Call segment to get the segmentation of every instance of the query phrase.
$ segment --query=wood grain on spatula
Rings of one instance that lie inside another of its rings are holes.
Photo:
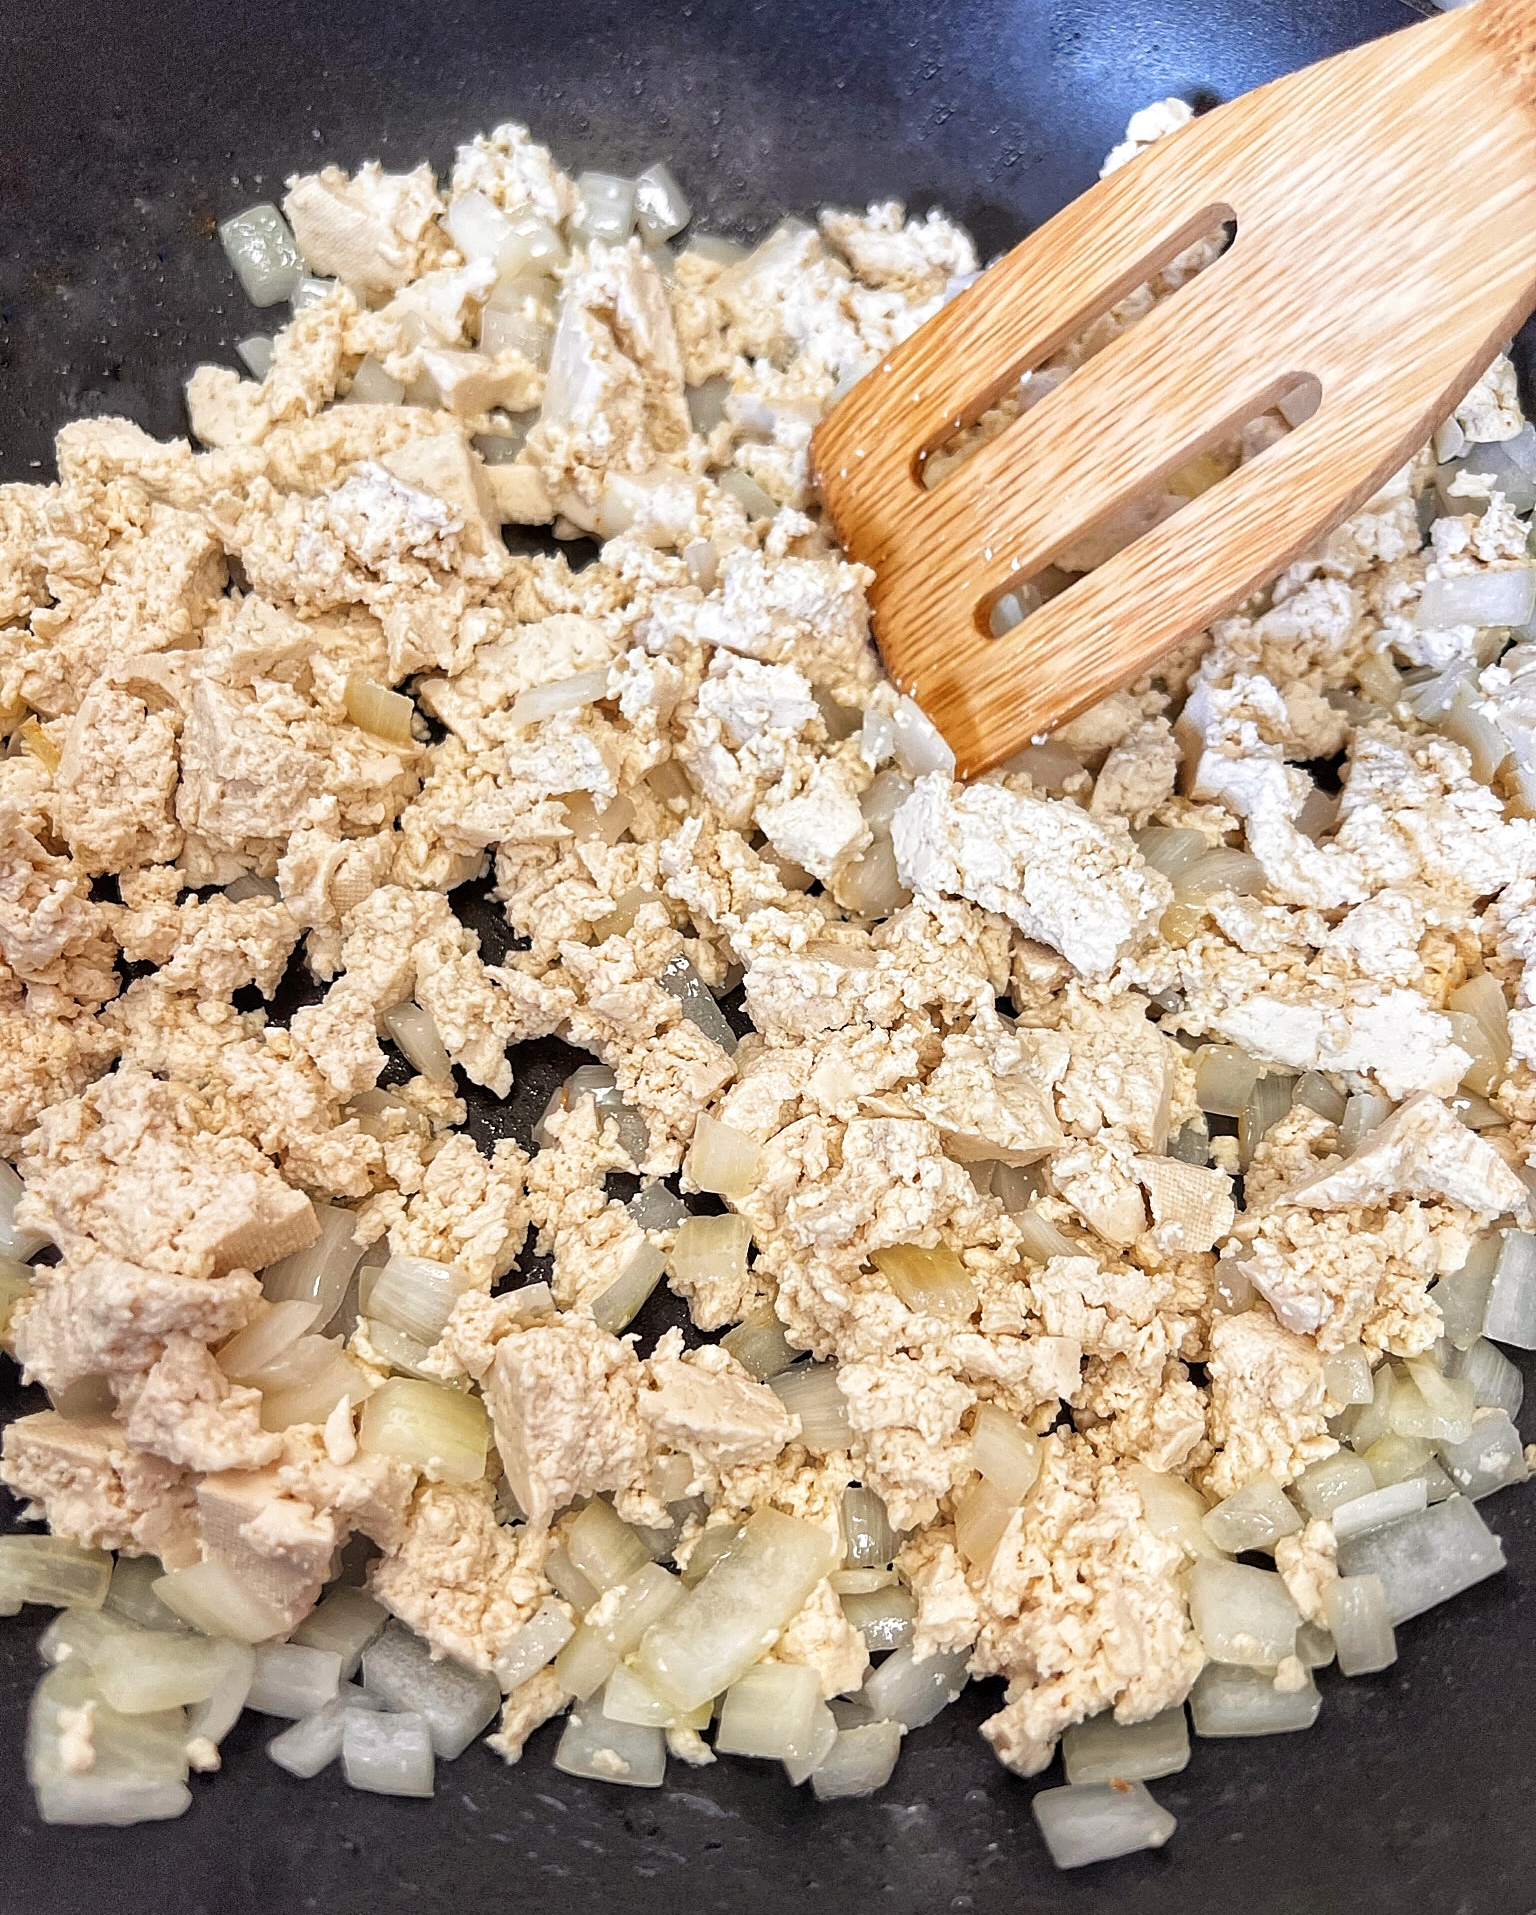
[[[1246,597],[1367,499],[1423,443],[1536,303],[1536,0],[1483,0],[1334,58],[1211,111],[1109,177],[1014,249],[864,378],[817,428],[812,449],[818,480],[842,543],[876,573],[870,594],[875,632],[893,679],[917,698],[953,746],[962,775],[984,772],[1127,681]],[[1292,381],[1316,379],[1322,400],[1312,417],[1003,635],[989,636],[990,610],[1001,592],[1041,571],[1059,551],[1264,411]],[[920,476],[925,457],[1185,245],[1227,220],[1237,227],[1229,249],[930,490]]]

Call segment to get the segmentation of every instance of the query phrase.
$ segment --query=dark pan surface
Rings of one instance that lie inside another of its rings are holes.
[[[1230,8],[1213,0],[940,0],[921,6],[841,0],[570,0],[558,7],[419,0],[47,0],[0,10],[0,479],[51,477],[51,433],[77,414],[125,413],[161,436],[183,431],[179,383],[199,358],[232,363],[233,340],[276,321],[245,306],[211,236],[214,219],[279,191],[283,174],[328,160],[449,163],[456,140],[508,116],[527,120],[567,163],[628,167],[669,156],[710,228],[750,237],[783,211],[891,194],[950,207],[995,251],[1086,186],[1133,109],[1168,92],[1225,97],[1409,19],[1401,0],[1289,0]],[[300,1784],[268,1763],[260,1747],[278,1725],[247,1717],[183,1821],[127,1831],[41,1829],[32,1814],[19,1755],[40,1617],[0,1624],[0,1915],[194,1915],[513,1910],[755,1911],[1167,1915],[1206,1908],[1246,1915],[1529,1915],[1536,1906],[1536,1495],[1508,1491],[1485,1506],[1510,1555],[1509,1574],[1403,1629],[1394,1671],[1348,1684],[1326,1671],[1322,1720],[1309,1735],[1197,1745],[1188,1771],[1155,1787],[1181,1824],[1171,1848],[1065,1877],[1051,1871],[1028,1811],[1031,1788],[1001,1771],[974,1732],[998,1698],[988,1683],[909,1741],[892,1786],[876,1800],[821,1809],[763,1764],[672,1769],[664,1791],[609,1790],[555,1773],[547,1728],[512,1772],[479,1746],[440,1772],[435,1802],[405,1803],[349,1793],[334,1773]],[[476,1135],[522,1135],[567,1064],[550,1044],[521,1057],[512,1101],[474,1109]],[[4,1364],[0,1416],[29,1399]]]

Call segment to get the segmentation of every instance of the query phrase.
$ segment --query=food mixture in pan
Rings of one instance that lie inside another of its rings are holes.
[[[969,1678],[1003,1678],[984,1737],[1021,1777],[1066,1761],[1035,1813],[1062,1866],[1164,1842],[1174,1823],[1145,1787],[1209,1737],[1306,1729],[1330,1685],[1392,1663],[1395,1627],[1502,1566],[1481,1498],[1524,1478],[1519,1372],[1499,1346],[1536,1347],[1536,721],[1536,440],[1501,357],[1420,456],[1323,547],[1158,670],[969,786],[922,711],[884,678],[868,632],[864,573],[832,545],[807,472],[810,430],[829,405],[978,270],[962,230],[891,204],[786,222],[754,249],[696,236],[668,170],[570,180],[518,125],[462,146],[451,179],[327,168],[223,229],[247,292],[293,316],[187,382],[191,440],[159,443],[123,419],[81,420],[58,435],[58,483],[0,489],[0,956],[1,1322],[50,1407],[7,1428],[0,1476],[48,1530],[0,1538],[0,1608],[54,1604],[29,1731],[28,1770],[45,1820],[122,1822],[181,1814],[243,1707],[274,1717],[273,1761],[412,1796],[480,1734],[510,1764],[549,1717],[560,1769],[634,1787],[728,1754],[770,1759],[823,1799],[870,1793]],[[981,421],[993,433],[1215,256],[1197,245]],[[530,1154],[504,1135],[523,1044],[557,1035],[588,1057],[543,1112]],[[1274,416],[1172,480],[1161,512],[1285,429]],[[658,1285],[685,1301],[693,1329],[625,1334]],[[1137,116],[1113,165],[1189,115],[1171,101]],[[505,526],[600,542],[580,569]],[[316,982],[264,1009],[295,962]]]

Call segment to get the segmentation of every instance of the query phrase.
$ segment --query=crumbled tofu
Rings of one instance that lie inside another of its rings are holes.
[[[1210,1390],[1209,1431],[1217,1453],[1203,1480],[1208,1494],[1218,1499],[1234,1493],[1252,1475],[1266,1470],[1284,1485],[1310,1463],[1334,1452],[1339,1444],[1327,1432],[1322,1358],[1314,1342],[1283,1327],[1263,1305],[1236,1315],[1218,1317],[1211,1326],[1208,1371]]]
[[[773,1660],[810,1667],[817,1673],[825,1699],[849,1693],[859,1688],[869,1668],[869,1656],[862,1636],[848,1620],[830,1583],[824,1579],[780,1634],[772,1652]]]

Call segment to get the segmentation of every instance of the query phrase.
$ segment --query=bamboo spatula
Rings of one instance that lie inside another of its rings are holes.
[[[871,598],[876,635],[894,680],[918,700],[954,748],[962,775],[987,770],[1130,679],[1255,590],[1365,501],[1428,437],[1536,302],[1536,0],[1482,0],[1279,80],[1197,119],[1094,187],[991,268],[855,386],[816,430],[812,459],[842,543],[876,573]],[[1310,379],[1322,390],[1312,417],[997,638],[989,634],[994,603],[1080,539]],[[923,462],[1015,384],[1202,234],[1236,222],[1228,250],[937,484],[925,490]]]

